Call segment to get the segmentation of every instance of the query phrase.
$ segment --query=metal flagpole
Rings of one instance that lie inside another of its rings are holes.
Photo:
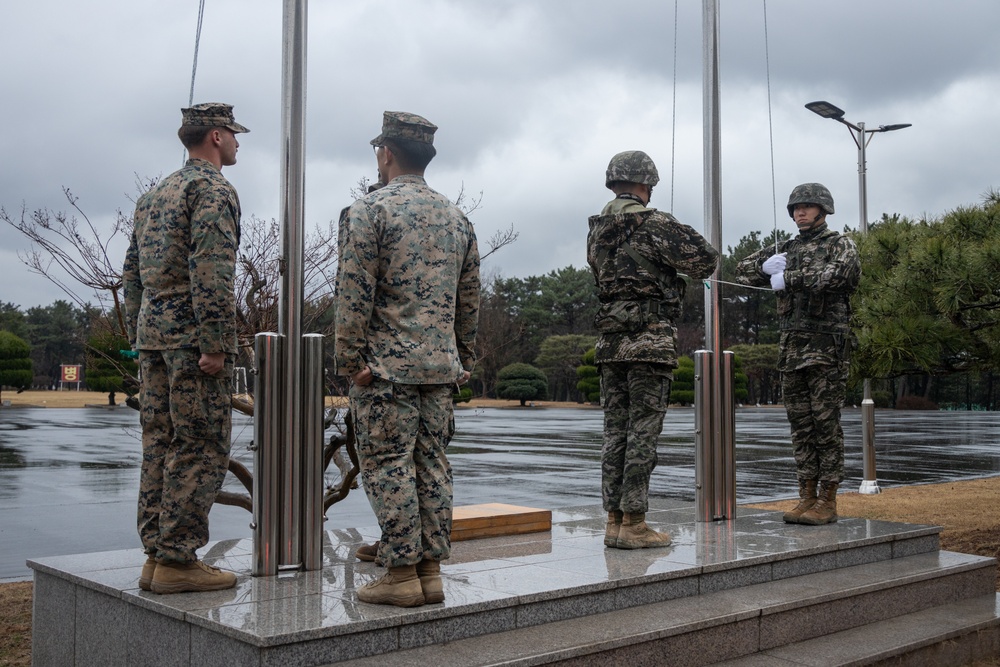
[[[316,569],[321,567],[323,392],[322,372],[323,350],[322,336],[302,334],[304,275],[304,217],[307,0],[285,0],[283,19],[282,132],[280,232],[281,242],[278,334],[262,333],[257,336],[258,397],[255,407],[254,531],[254,576],[274,575],[280,566]]]
[[[721,345],[719,280],[721,268],[717,268],[705,290],[706,350],[696,351],[696,500],[698,521],[710,521],[735,517],[734,423],[733,378],[724,378],[723,373],[733,373],[731,353],[722,354]],[[717,0],[703,0],[703,79],[705,231],[710,243],[721,252],[721,166],[719,86],[719,24]]]
[[[279,298],[279,333],[285,337],[284,417],[285,421],[282,462],[284,486],[281,507],[280,552],[281,564],[288,565],[299,563],[300,538],[299,513],[301,509],[299,501],[302,441],[301,428],[302,385],[301,381],[302,351],[301,345],[302,325],[304,235],[304,161],[306,37],[306,0],[284,0],[283,37],[281,202],[280,220],[281,238],[281,280]]]

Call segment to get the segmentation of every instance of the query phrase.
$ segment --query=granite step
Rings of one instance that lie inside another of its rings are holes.
[[[766,652],[826,636],[947,605],[969,602],[974,607],[993,593],[995,559],[944,552],[933,552],[810,574],[526,627],[514,630],[335,663],[347,667],[381,667],[390,656],[394,664],[432,664],[437,667],[503,665],[512,667],[544,664],[587,665],[626,664],[635,667],[642,665],[705,665]]]
[[[950,603],[813,639],[794,643],[749,656],[717,663],[713,667],[847,667],[875,665],[880,666],[961,666],[1000,655],[1000,595],[995,593]]]

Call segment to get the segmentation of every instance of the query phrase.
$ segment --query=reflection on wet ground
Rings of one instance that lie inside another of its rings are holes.
[[[140,453],[137,415],[129,409],[10,409],[0,411],[0,579],[29,577],[25,558],[122,549],[139,546],[134,527]],[[455,502],[459,505],[496,502],[551,508],[599,504],[602,414],[599,409],[464,409],[457,410],[457,433],[448,451],[455,474]],[[883,487],[995,475],[1000,471],[1000,413],[879,411],[876,415],[876,447],[879,484]],[[782,408],[744,408],[737,411],[737,496],[740,503],[790,496],[795,491],[787,422]],[[667,414],[659,450],[659,462],[651,484],[652,497],[694,500],[694,409],[671,409]],[[329,510],[326,530],[343,530],[376,524],[363,492],[359,489]],[[845,490],[856,489],[862,476],[860,410],[848,409],[843,420],[847,449]],[[217,505],[211,516],[212,539],[250,538],[249,513],[238,508]],[[252,422],[244,416],[234,415],[234,456],[251,467]],[[225,486],[233,492],[242,489],[231,475]]]

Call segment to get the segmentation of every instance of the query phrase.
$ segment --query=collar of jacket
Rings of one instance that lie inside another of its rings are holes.
[[[825,220],[823,223],[807,230],[803,230],[799,232],[799,237],[804,240],[809,240],[824,235],[829,231],[828,224]]]
[[[636,202],[642,205],[642,206],[646,206],[646,203],[637,195],[630,193],[623,193],[618,195],[617,195],[616,199],[628,199]]]
[[[426,182],[423,176],[416,174],[402,174],[392,179],[389,184],[412,183],[425,184]]]
[[[221,173],[221,171],[216,165],[209,161],[205,159],[199,158],[189,158],[186,162],[185,166],[205,167]]]

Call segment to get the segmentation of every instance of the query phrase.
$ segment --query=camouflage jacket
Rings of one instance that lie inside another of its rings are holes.
[[[336,285],[336,323],[335,360],[338,375],[352,375],[368,365],[376,377],[401,384],[443,384],[455,382],[464,369],[471,371],[475,363],[474,344],[477,331],[480,291],[479,256],[474,229],[463,213],[442,195],[428,187],[422,176],[403,175],[354,203],[339,224],[339,262]]]
[[[623,195],[608,203],[600,215],[590,217],[587,245],[588,262],[595,276],[601,308],[598,314],[598,331],[602,332],[596,347],[596,362],[641,362],[660,363],[673,367],[677,365],[673,319],[679,312],[686,284],[677,273],[684,273],[697,280],[710,276],[718,265],[719,253],[702,236],[667,213],[643,206],[637,198]],[[636,315],[631,331],[605,331],[600,323],[607,313],[630,307]]]
[[[861,273],[860,259],[854,241],[830,228],[825,223],[816,228],[801,233],[780,246],[778,252],[786,252],[785,289],[776,293],[780,332],[779,370],[796,370],[815,364],[835,365],[848,363],[853,340],[850,327],[851,315],[850,297],[858,285]],[[762,271],[762,264],[776,252],[773,246],[757,251],[740,262],[736,268],[737,283],[756,286],[770,286],[770,277]]]
[[[240,234],[240,203],[235,189],[212,163],[201,159],[190,159],[185,166],[162,180],[158,186],[138,199],[134,217],[134,228],[123,267],[124,305],[129,341],[134,349],[150,350],[197,348],[203,353],[235,353],[237,348],[234,285],[235,264]]]

